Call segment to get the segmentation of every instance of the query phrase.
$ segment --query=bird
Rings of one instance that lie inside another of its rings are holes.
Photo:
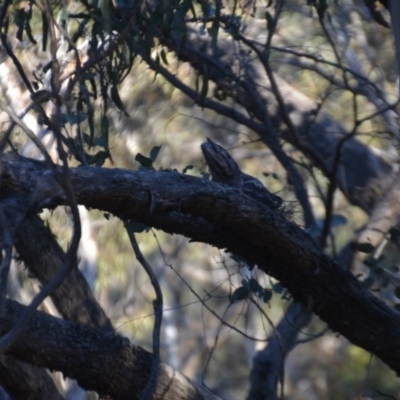
[[[201,149],[206,160],[213,181],[219,183],[223,183],[242,190],[249,196],[266,205],[273,209],[278,209],[282,206],[283,201],[280,197],[273,194],[264,186],[260,180],[241,171],[238,165],[228,152],[222,147],[208,138],[207,141],[201,144]]]

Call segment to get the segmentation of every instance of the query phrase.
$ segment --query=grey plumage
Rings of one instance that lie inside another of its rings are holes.
[[[201,148],[209,168],[211,176],[213,181],[226,184],[243,190],[248,195],[272,208],[277,209],[282,205],[283,201],[280,197],[269,192],[259,180],[241,171],[238,165],[225,149],[207,138],[207,142],[201,144]]]

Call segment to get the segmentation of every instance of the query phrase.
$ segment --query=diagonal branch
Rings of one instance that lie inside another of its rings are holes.
[[[183,175],[173,171],[153,172],[82,167],[70,170],[72,183],[79,203],[91,208],[101,209],[112,213],[124,220],[132,219],[165,231],[184,235],[195,241],[205,242],[234,253],[245,259],[250,264],[258,264],[263,271],[279,280],[291,293],[295,299],[306,304],[329,325],[331,329],[340,333],[353,343],[375,354],[396,371],[400,373],[400,349],[393,348],[392,344],[400,337],[400,314],[375,297],[349,272],[339,267],[334,260],[319,249],[314,240],[297,226],[284,218],[277,210],[271,209],[246,195],[240,190],[202,179]],[[41,163],[30,159],[3,156],[3,174],[15,176],[15,190],[25,190],[28,196],[23,200],[31,205],[32,213],[43,207],[53,208],[66,202],[65,195],[55,180],[51,171],[45,169]]]
[[[101,395],[121,400],[137,400],[144,389],[150,375],[152,354],[139,347],[132,346],[129,340],[113,333],[95,329],[50,316],[42,312],[36,311],[29,322],[28,326],[10,347],[7,353],[22,361],[55,370],[62,371],[66,376],[76,379],[81,387],[87,390],[94,390]],[[161,364],[159,372],[157,389],[152,398],[156,400],[176,400],[183,392],[188,400],[217,400],[218,398],[190,381],[190,380],[168,366]],[[7,332],[24,312],[26,308],[11,300],[6,300],[6,317],[0,317],[0,334]]]

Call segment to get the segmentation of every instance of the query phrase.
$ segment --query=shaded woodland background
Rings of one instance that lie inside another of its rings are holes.
[[[392,31],[381,18],[391,23],[389,12],[378,2],[343,0],[326,8],[324,1],[253,2],[255,3],[174,1],[164,8],[172,15],[162,33],[156,31],[162,2],[136,4],[132,19],[123,20],[127,5],[105,2],[94,5],[83,2],[2,2],[1,12],[0,114],[3,152],[14,150],[26,157],[44,159],[21,120],[45,146],[52,159],[58,163],[57,138],[43,119],[59,110],[64,119],[60,124],[70,167],[89,164],[109,168],[172,170],[209,180],[208,170],[199,146],[209,137],[227,149],[244,172],[258,178],[269,190],[283,198],[285,215],[308,232],[320,246],[392,308],[399,307],[398,198],[397,188],[399,131],[398,120],[398,79]],[[292,296],[279,282],[256,268],[250,271],[241,259],[221,249],[137,225],[133,229],[141,249],[161,285],[164,299],[160,349],[161,361],[224,398],[246,398],[251,387],[250,374],[256,352],[264,348],[276,325],[287,317]],[[78,249],[79,267],[116,331],[151,352],[154,317],[153,302],[154,292],[146,273],[136,259],[122,221],[106,212],[79,207],[83,235]],[[287,355],[277,389],[292,399],[399,398],[400,382],[393,371],[374,356],[333,331],[315,315],[300,329],[293,350]],[[14,252],[8,277],[7,296],[27,305],[41,287]],[[74,232],[70,209],[63,206],[39,214],[66,252]],[[62,396],[73,399],[96,398],[62,377],[60,372],[51,373]],[[81,77],[67,95],[52,101],[56,84],[48,81],[55,64],[46,66],[55,54],[60,61],[59,91],[77,76]],[[251,289],[245,299],[231,301],[234,291],[255,281],[272,296],[266,303]],[[115,58],[101,60],[83,72],[78,69],[94,56],[96,47]],[[20,63],[36,93],[45,96],[43,103],[28,91],[10,51]],[[61,313],[48,297],[39,308],[58,317]],[[45,19],[58,33],[44,32]],[[77,70],[76,56],[79,52],[82,64]],[[70,50],[72,40],[80,51]],[[89,44],[92,37],[97,37],[96,45]],[[87,17],[90,9],[96,17]],[[132,31],[123,31],[131,23]],[[133,43],[125,38],[132,34]]]

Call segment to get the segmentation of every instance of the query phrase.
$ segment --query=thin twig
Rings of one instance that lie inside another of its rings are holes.
[[[153,301],[154,316],[153,341],[153,353],[151,370],[149,379],[145,389],[140,398],[140,400],[149,400],[157,385],[158,375],[160,364],[160,339],[163,309],[163,297],[160,285],[154,271],[141,252],[134,234],[130,228],[129,223],[125,222],[124,225],[126,230],[136,257],[146,272],[155,291],[156,297]]]
[[[43,144],[18,116],[9,108],[2,105],[1,108],[5,110],[13,121],[20,126],[40,150],[52,169],[54,177],[65,193],[66,197],[66,203],[70,205],[73,219],[73,233],[70,245],[66,255],[66,260],[64,265],[51,281],[47,283],[35,297],[10,331],[0,339],[0,353],[4,352],[13,342],[26,325],[34,312],[44,299],[52,293],[63,281],[70,272],[76,263],[77,252],[81,235],[81,227],[79,213],[75,194],[72,185],[70,177],[67,155],[63,147],[62,140],[62,134],[59,127],[60,108],[61,104],[58,100],[56,107],[54,106],[51,119],[47,116],[42,107],[38,104],[38,108],[43,117],[45,123],[53,132],[56,138],[59,158],[62,162],[62,173],[53,162],[51,158]],[[52,96],[59,100],[59,90],[60,86],[58,66],[56,61],[57,42],[53,28],[51,38],[51,48],[54,61],[52,67]],[[8,45],[5,34],[0,33],[0,39],[8,54],[12,59],[21,77],[30,93],[34,93],[33,89],[19,61]],[[50,15],[52,12],[49,2],[47,2],[48,12]]]

